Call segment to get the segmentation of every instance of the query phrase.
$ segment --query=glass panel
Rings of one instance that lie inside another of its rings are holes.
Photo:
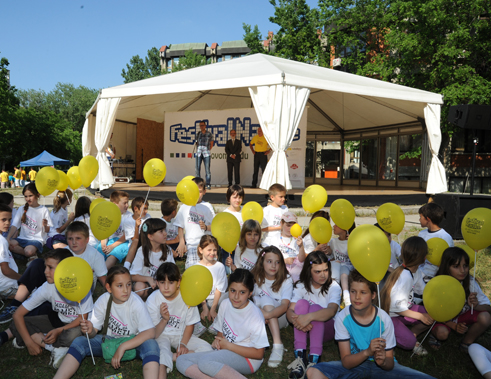
[[[380,138],[380,157],[379,176],[379,180],[395,180],[396,176],[397,152],[397,136],[391,136],[393,137]]]
[[[232,59],[231,55],[225,55],[224,58],[225,61],[231,60]]]
[[[344,141],[344,147],[346,152],[346,156],[343,169],[343,175],[344,179],[359,179],[359,173],[360,153],[359,149],[360,141]]]
[[[376,179],[377,171],[377,151],[378,139],[368,139],[362,141],[362,179]]]
[[[314,165],[314,154],[315,148],[314,141],[309,141],[308,139],[306,147],[306,152],[305,173],[305,178],[309,178],[313,177]]]
[[[482,193],[485,194],[491,194],[491,179],[489,178],[482,178],[482,189],[483,189]]]
[[[399,137],[400,139],[399,169],[398,178],[400,180],[409,180],[420,181],[421,156],[421,151],[422,135],[404,135]]]
[[[317,141],[316,171],[316,178],[328,178],[335,179],[339,178],[341,146],[339,141]]]

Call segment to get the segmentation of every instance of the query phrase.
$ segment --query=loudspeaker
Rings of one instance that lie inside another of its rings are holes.
[[[458,105],[449,107],[449,111],[447,121],[458,126],[462,128],[469,129],[491,129],[491,106],[485,105]]]

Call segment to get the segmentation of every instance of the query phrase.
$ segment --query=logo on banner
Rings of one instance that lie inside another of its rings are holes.
[[[289,167],[294,170],[297,169],[298,169],[298,165],[294,164],[293,164]]]

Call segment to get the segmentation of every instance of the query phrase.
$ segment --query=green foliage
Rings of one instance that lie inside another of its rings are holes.
[[[267,52],[263,46],[263,39],[261,34],[257,25],[254,26],[254,30],[250,25],[243,23],[244,34],[243,38],[245,42],[251,51],[248,55],[259,53],[267,54]]]
[[[147,55],[144,60],[138,55],[133,56],[130,60],[130,64],[126,64],[127,70],[123,69],[121,74],[124,80],[124,83],[128,83],[152,77],[161,75],[162,73],[160,63],[160,58],[159,51],[155,46],[147,51]]]
[[[177,65],[172,68],[172,72],[176,72],[208,64],[207,63],[206,57],[196,53],[195,54],[191,48],[190,50],[186,51],[184,57],[180,57]]]

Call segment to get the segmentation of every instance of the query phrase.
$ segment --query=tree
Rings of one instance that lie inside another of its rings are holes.
[[[206,57],[196,53],[195,54],[191,48],[190,50],[186,51],[184,57],[180,57],[177,65],[172,68],[172,72],[182,71],[183,70],[201,66],[207,64]]]
[[[130,64],[126,64],[127,70],[123,69],[121,74],[124,79],[124,83],[128,83],[152,77],[161,75],[162,73],[160,65],[160,57],[159,52],[157,48],[153,47],[147,51],[147,56],[145,57],[145,61],[138,55],[133,56],[130,60]]]
[[[249,55],[260,53],[267,53],[263,46],[262,36],[257,25],[255,25],[253,31],[250,25],[243,23],[244,35],[244,40],[250,50]]]

